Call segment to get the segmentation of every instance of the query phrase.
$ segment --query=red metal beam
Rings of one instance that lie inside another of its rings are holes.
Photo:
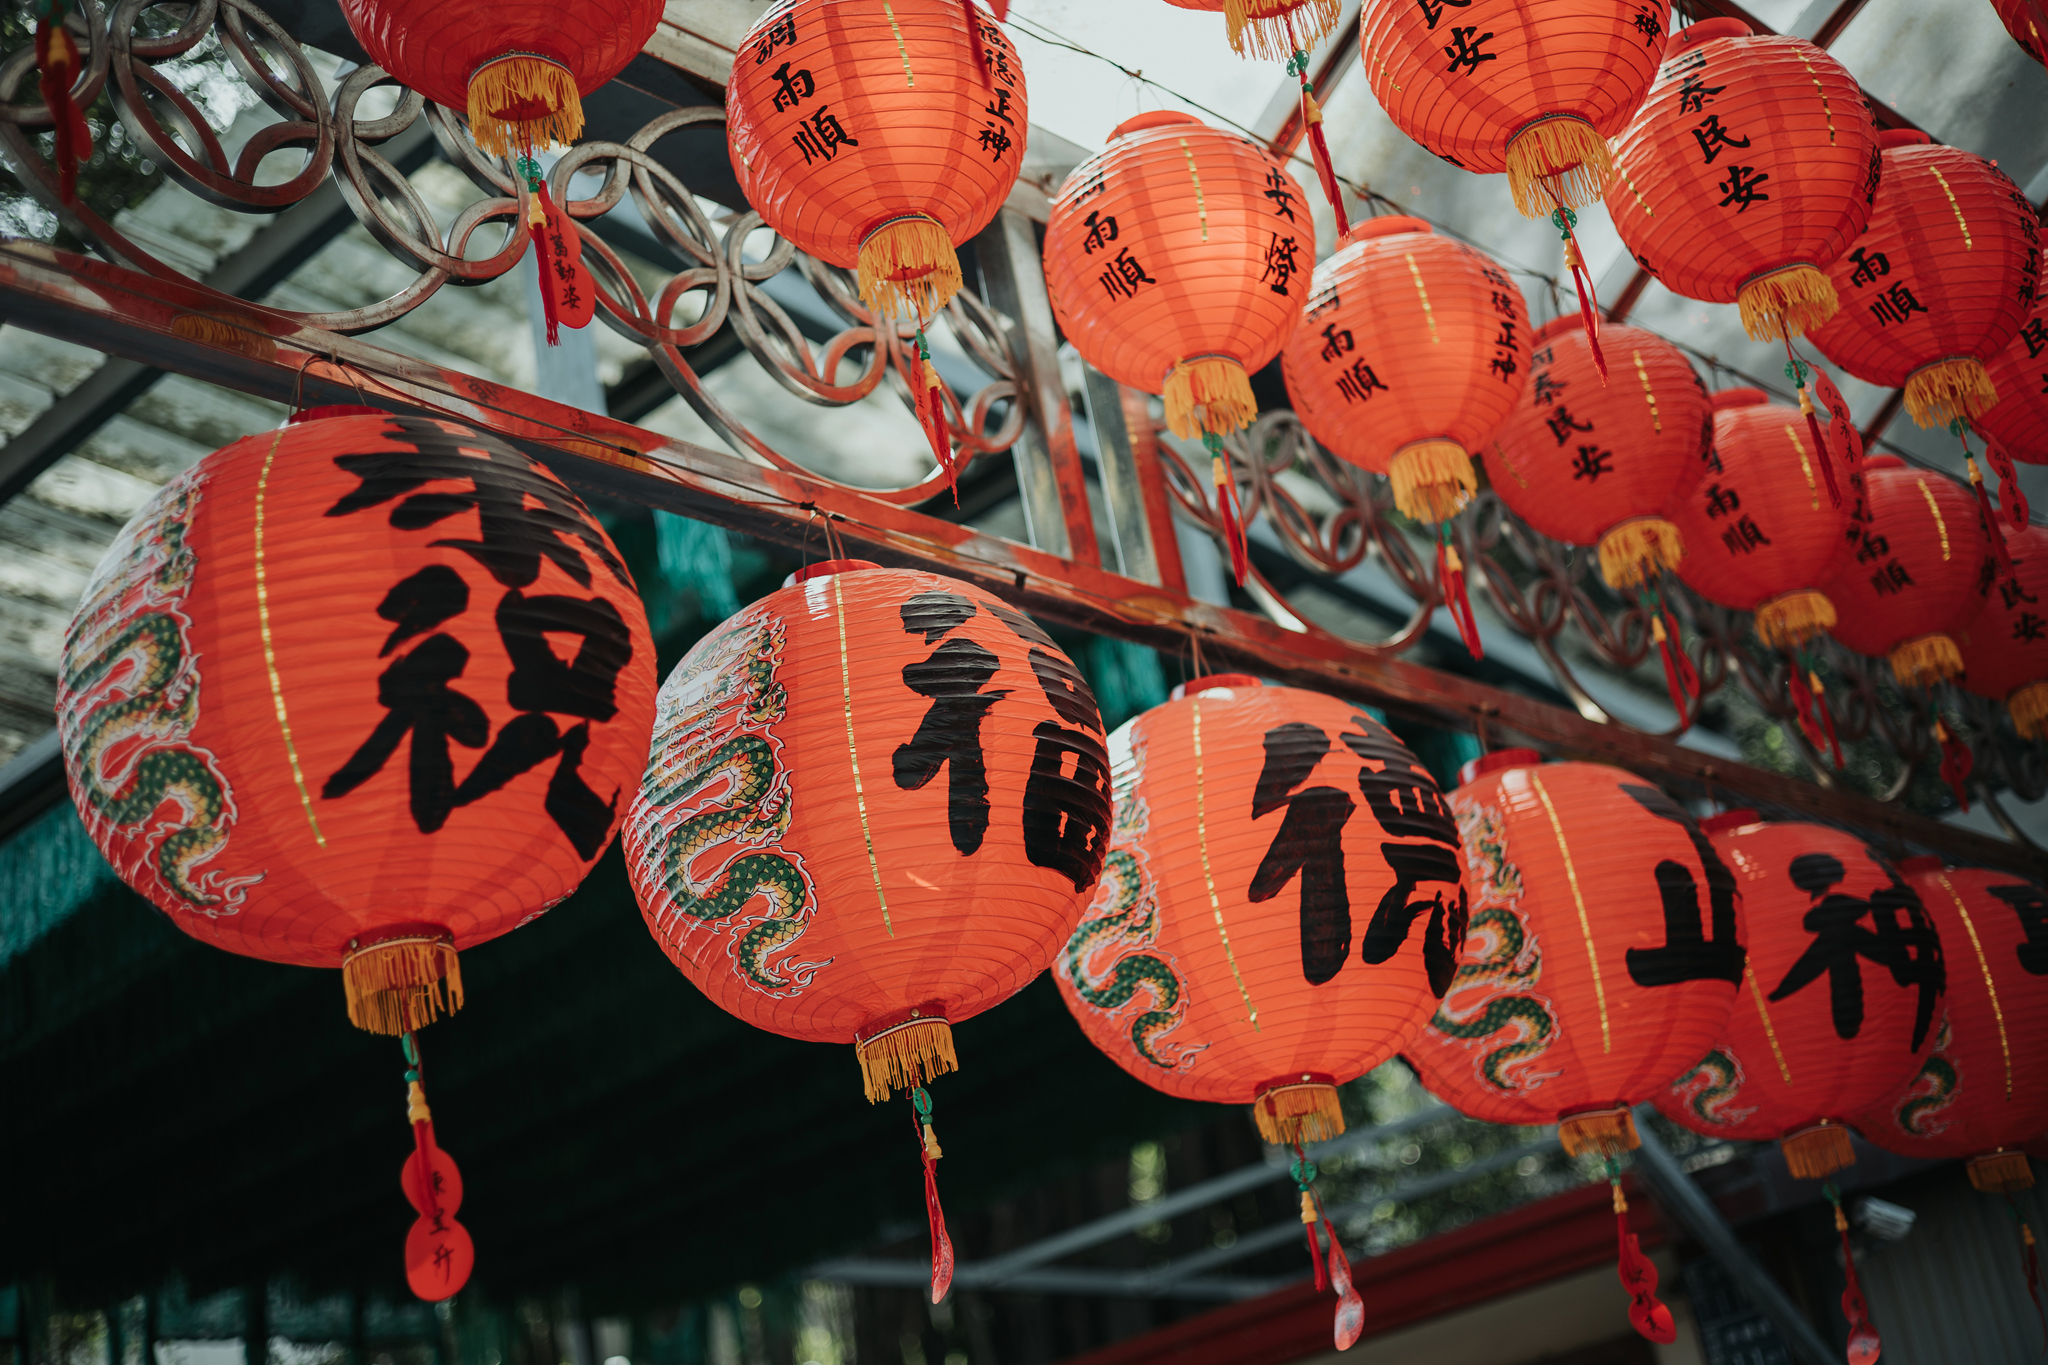
[[[1864,6],[1867,0],[1841,0],[1813,36],[1812,40],[1817,47],[1828,48]]]

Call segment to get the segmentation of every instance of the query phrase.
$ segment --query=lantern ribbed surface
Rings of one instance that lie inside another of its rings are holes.
[[[1782,1140],[1794,1175],[1816,1179],[1854,1161],[1844,1126],[1908,1082],[1932,1049],[1941,1017],[1944,949],[1953,973],[1955,950],[1938,932],[1913,888],[1881,854],[1847,833],[1814,824],[1760,822],[1752,811],[1736,811],[1703,822],[1713,844],[1740,884],[1748,923],[1749,965],[1724,1038],[1655,1100],[1663,1114],[1696,1133],[1733,1140]]]
[[[2033,208],[2006,174],[1981,156],[1928,142],[1923,133],[1890,130],[1880,135],[1884,171],[1868,228],[1827,271],[1844,306],[1811,336],[1815,347],[1849,374],[1873,385],[1905,389],[1905,407],[1920,426],[1945,426],[1956,417],[1975,418],[1992,405],[1997,395],[1984,365],[2014,338],[2037,294],[2040,274],[2039,236]]]
[[[1286,61],[1298,50],[1309,51],[1338,27],[1342,11],[1341,0],[1165,0],[1176,8],[1224,13],[1229,44],[1241,55],[1271,61]]]
[[[929,573],[833,560],[733,616],[694,646],[662,686],[644,781],[625,828],[627,866],[651,933],[684,974],[719,1006],[754,1026],[797,1039],[861,1044],[870,1098],[953,1066],[949,1025],[998,1005],[1052,963],[1097,882],[1109,834],[1109,777],[1099,710],[1078,670],[1031,619],[972,585]]]
[[[1866,460],[1862,479],[1868,516],[1855,551],[1825,588],[1840,617],[1832,632],[1839,643],[1866,655],[1889,658],[1898,681],[1908,686],[1956,677],[1963,667],[1954,636],[1969,627],[1996,578],[1996,563],[1972,492],[1950,478],[1887,456]]]
[[[1572,1151],[1636,1145],[1625,1107],[1646,1100],[1723,1035],[1743,967],[1743,908],[1732,878],[1688,813],[1657,788],[1616,767],[1573,762],[1543,764],[1532,750],[1502,750],[1468,765],[1469,778],[1449,798],[1460,831],[1471,906],[1470,930],[1451,991],[1405,1053],[1429,1090],[1464,1113],[1493,1123],[1539,1124],[1564,1121],[1563,1137]]]
[[[2048,12],[2043,11],[2038,0],[1991,0],[1992,6],[2016,44],[2036,62],[2048,64]]]
[[[1881,174],[1875,124],[1853,75],[1828,53],[1796,37],[1748,36],[1739,19],[1697,20],[1678,34],[1645,103],[1613,146],[1618,180],[1606,198],[1615,227],[1635,259],[1670,290],[1689,298],[1739,305],[1749,336],[1766,339],[1809,331],[1835,313],[1839,299],[1823,271],[1858,237],[1869,217]]]
[[[1476,0],[1463,6],[1395,0],[1366,0],[1360,18],[1362,59],[1374,93],[1394,124],[1428,151],[1470,172],[1508,173],[1516,205],[1524,215],[1546,217],[1558,206],[1582,207],[1600,198],[1612,166],[1606,141],[1619,133],[1642,103],[1665,53],[1670,15],[1667,0]]]
[[[1508,418],[1528,383],[1530,339],[1522,296],[1505,272],[1484,253],[1437,235],[1418,219],[1390,215],[1356,225],[1335,254],[1317,267],[1308,310],[1283,351],[1283,374],[1294,409],[1312,437],[1355,466],[1390,476],[1401,512],[1419,520],[1441,520],[1461,508],[1477,486],[1468,452],[1482,449]]]
[[[1393,1056],[1435,1008],[1465,931],[1456,831],[1434,780],[1404,745],[1361,708],[1320,694],[1223,674],[1189,684],[1180,696],[1133,719],[1111,738],[1116,784],[1116,829],[1101,885],[1054,972],[1063,996],[1090,1040],[1135,1077],[1168,1094],[1221,1103],[1255,1103],[1255,1117],[1270,1141],[1317,1140],[1344,1129],[1334,1089]]]
[[[2037,297],[2032,314],[2022,325],[2017,335],[1988,363],[1987,373],[1998,394],[1997,401],[1977,419],[1977,426],[1997,441],[2013,459],[2031,463],[2048,463],[2048,293]]]
[[[87,830],[121,876],[190,936],[243,955],[294,965],[348,968],[352,1018],[391,1033],[430,1020],[453,952],[494,938],[566,899],[604,848],[644,757],[654,698],[653,651],[638,593],[603,528],[555,476],[494,438],[447,421],[379,415],[318,417],[234,442],[173,479],[134,517],[102,560],[67,634],[55,706],[71,791]]]
[[[960,268],[954,250],[990,223],[1014,184],[1026,147],[1028,120],[1025,80],[1014,48],[1000,25],[955,0],[786,0],[754,22],[735,57],[725,100],[733,168],[746,199],[775,233],[825,262],[858,270],[861,295],[871,308],[898,316],[928,318],[961,288]],[[969,17],[976,25],[985,67],[976,65]]]
[[[2048,1054],[2048,945],[2040,928],[2048,922],[2048,899],[2041,887],[2011,874],[1982,868],[1944,867],[1936,856],[1903,861],[1899,870],[1924,904],[1947,952],[1946,1016],[1935,1047],[1913,1079],[1855,1121],[1862,1134],[1884,1150],[1925,1159],[1992,1158],[1972,1165],[1971,1175],[1983,1189],[1988,1168],[2009,1167],[2019,1189],[2033,1183],[2021,1147],[2048,1131],[2048,1088],[2039,1073],[2040,1058]]]
[[[1043,251],[1047,286],[1061,330],[1087,362],[1121,384],[1166,397],[1168,422],[1184,437],[1205,431],[1222,434],[1249,424],[1256,411],[1247,377],[1271,361],[1295,325],[1307,296],[1316,255],[1313,216],[1296,181],[1261,146],[1241,136],[1209,127],[1190,115],[1159,110],[1126,120],[1113,131],[1107,148],[1072,171],[1051,206]]]
[[[1798,408],[1769,404],[1762,390],[1740,387],[1713,393],[1714,439],[1692,484],[1671,506],[1666,516],[1678,527],[1688,552],[1678,568],[1682,581],[1709,600],[1730,608],[1755,611],[1757,634],[1770,646],[1794,645],[1835,625],[1839,611],[1820,589],[1858,544],[1847,490],[1839,506],[1830,497],[1816,460],[1827,455],[1813,450],[1809,428]]]
[[[2031,524],[2019,533],[2003,527],[2013,571],[1998,575],[1984,603],[1968,626],[1955,635],[1964,669],[1961,685],[1979,695],[2005,701],[2022,738],[2039,738],[2048,722],[2048,529]]]
[[[1577,316],[1546,322],[1532,340],[1530,383],[1523,397],[1485,451],[1491,487],[1514,512],[1541,534],[1576,545],[1598,547],[1604,575],[1612,587],[1631,587],[1662,570],[1678,568],[1684,553],[1683,537],[1663,513],[1696,476],[1713,435],[1713,413],[1707,391],[1683,353],[1662,338],[1633,327],[1603,326],[1600,343],[1613,373],[1603,382]]]

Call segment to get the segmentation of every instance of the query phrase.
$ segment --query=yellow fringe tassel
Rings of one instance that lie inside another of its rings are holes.
[[[1771,599],[1759,605],[1753,614],[1756,634],[1764,644],[1775,649],[1792,648],[1834,627],[1839,617],[1830,599],[1819,590],[1801,589]]]
[[[1558,1134],[1560,1142],[1567,1154],[1575,1157],[1586,1154],[1609,1156],[1639,1148],[1640,1142],[1629,1108],[1624,1107],[1573,1114],[1560,1119]]]
[[[1790,1134],[1779,1141],[1792,1175],[1805,1179],[1820,1179],[1854,1164],[1856,1155],[1846,1128],[1825,1121],[1819,1125]]]
[[[1253,1102],[1254,1118],[1261,1136],[1269,1143],[1280,1144],[1324,1141],[1342,1134],[1346,1129],[1336,1086],[1329,1084],[1309,1082],[1274,1087],[1258,1095]]]
[[[1926,686],[1956,678],[1964,671],[1959,649],[1953,640],[1945,634],[1936,633],[1915,638],[1895,647],[1888,656],[1896,680],[1903,686]]]
[[[1206,355],[1178,361],[1166,378],[1163,392],[1166,418],[1171,431],[1184,439],[1198,439],[1204,431],[1222,436],[1251,425],[1258,411],[1246,371],[1236,359],[1219,355]]]
[[[1737,302],[1743,326],[1750,337],[1757,340],[1773,340],[1806,333],[1822,325],[1839,310],[1838,294],[1824,273],[1808,264],[1785,267],[1753,280],[1740,288]]]
[[[490,62],[473,73],[468,86],[468,117],[472,140],[479,149],[491,155],[510,156],[533,148],[572,144],[583,131],[584,119],[574,75],[565,67],[545,57],[519,53]]]
[[[1975,420],[1997,403],[1996,388],[1983,363],[1973,357],[1955,357],[1924,366],[1909,376],[1904,387],[1903,404],[1918,425],[1924,428],[1945,427],[1958,418]]]
[[[2018,733],[2023,739],[2039,739],[2044,734],[2044,722],[2048,722],[2048,681],[2037,681],[2025,685],[2010,695],[2006,702]]]
[[[1297,49],[1309,50],[1337,27],[1341,17],[1341,0],[1226,0],[1225,11],[1228,40],[1239,56],[1285,63]],[[1291,35],[1288,18],[1293,18]]]
[[[1476,492],[1476,477],[1469,454],[1453,441],[1432,438],[1410,444],[1395,452],[1388,470],[1398,510],[1415,521],[1440,522],[1457,514]]]
[[[388,939],[352,949],[344,958],[342,972],[349,1019],[354,1026],[369,1032],[395,1036],[421,1028],[444,1014],[455,1014],[463,1005],[463,989],[457,953],[450,938],[419,935]]]
[[[863,239],[857,254],[857,279],[860,298],[875,312],[892,317],[928,318],[952,300],[962,287],[962,272],[953,244],[944,227],[925,215],[910,215],[885,222]]]
[[[910,1089],[939,1075],[959,1070],[949,1023],[942,1018],[913,1018],[856,1043],[866,1096],[871,1103],[885,1100],[897,1089]]]
[[[1551,115],[1527,125],[1511,138],[1506,149],[1506,169],[1515,205],[1525,217],[1546,218],[1559,204],[1578,209],[1601,199],[1613,164],[1609,148],[1590,123],[1577,115]]]
[[[2033,1188],[2035,1183],[2028,1158],[2023,1152],[2001,1151],[1971,1159],[1966,1166],[1971,1183],[1978,1191],[1991,1194],[2015,1193]]]
[[[1682,533],[1674,524],[1659,517],[1642,517],[1625,521],[1612,529],[1599,541],[1598,552],[1602,575],[1611,588],[1622,589],[1638,586],[1661,572],[1676,569],[1683,555]]]

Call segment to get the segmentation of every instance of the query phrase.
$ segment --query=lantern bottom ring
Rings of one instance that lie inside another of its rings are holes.
[[[856,1030],[855,1043],[866,1095],[872,1103],[886,1099],[898,1089],[912,1089],[937,1076],[959,1070],[950,1024],[936,1006],[925,1004],[878,1026],[871,1032]]]
[[[1903,402],[1909,414],[1920,427],[1945,427],[1956,418],[1974,420],[1995,405],[1998,399],[1997,389],[1982,360],[1972,354],[1943,357],[1916,368],[1903,384]]]
[[[1683,556],[1683,537],[1677,525],[1659,516],[1640,516],[1619,523],[1603,534],[1597,546],[1602,575],[1609,586],[1618,589],[1638,587],[1666,571],[1676,569]]]
[[[1825,273],[1810,262],[1787,262],[1753,274],[1739,284],[1736,301],[1745,331],[1753,339],[1763,341],[1784,339],[1812,331],[1826,322],[1839,310],[1839,295]]]
[[[385,937],[369,941],[353,939],[341,965],[349,1019],[358,1029],[386,1035],[397,1035],[417,1030],[443,1015],[457,1013],[464,1001],[458,956],[451,936],[446,930],[421,925],[386,931]]]
[[[1399,512],[1417,521],[1440,522],[1456,515],[1477,491],[1477,481],[1469,453],[1456,441],[1439,437],[1411,442],[1393,453],[1387,471]]]
[[[1512,132],[1505,147],[1506,170],[1515,207],[1526,217],[1545,218],[1556,208],[1582,208],[1602,198],[1613,163],[1607,143],[1584,115],[1561,111],[1541,115]]]
[[[467,90],[471,137],[479,149],[494,155],[510,157],[536,145],[568,145],[581,136],[584,120],[575,73],[557,59],[539,53],[520,51],[501,54],[478,67],[471,75]]]
[[[1567,1113],[1560,1116],[1558,1135],[1565,1152],[1574,1157],[1589,1154],[1606,1157],[1639,1148],[1640,1140],[1629,1105],[1616,1105]]]
[[[1254,1120],[1265,1142],[1280,1144],[1324,1141],[1342,1134],[1346,1128],[1334,1075],[1306,1071],[1267,1082],[1258,1087],[1253,1102]]]
[[[856,255],[857,288],[861,298],[874,311],[893,317],[910,317],[921,323],[946,305],[959,291],[964,281],[953,241],[944,225],[923,212],[911,212],[891,216],[871,226],[861,239]]]
[[[1195,353],[1177,360],[1162,378],[1162,391],[1168,428],[1183,439],[1197,439],[1204,433],[1224,435],[1251,425],[1257,414],[1257,405],[1250,386],[1250,376],[1239,358],[1226,352]]]
[[[1804,1179],[1820,1179],[1854,1164],[1856,1157],[1848,1130],[1840,1124],[1830,1120],[1822,1120],[1816,1124],[1788,1133],[1780,1139],[1780,1146],[1792,1175]]]

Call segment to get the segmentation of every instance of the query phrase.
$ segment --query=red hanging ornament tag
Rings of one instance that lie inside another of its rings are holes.
[[[1553,223],[1559,228],[1565,242],[1565,258],[1571,272],[1580,307],[1582,325],[1596,370],[1604,385],[1608,376],[1608,368],[1598,340],[1598,312],[1596,295],[1574,232],[1576,216],[1571,209],[1559,205],[1551,215]]]
[[[1445,602],[1461,639],[1471,656],[1476,660],[1484,659],[1483,645],[1469,599],[1463,562],[1455,546],[1451,544],[1449,527],[1445,525],[1437,547],[1437,566],[1439,582]]]
[[[2030,506],[2023,490],[2018,483],[2013,461],[2001,445],[1988,435],[1980,431],[1986,446],[1986,457],[2000,483],[1998,500],[2014,530],[2024,531],[2030,521]]]
[[[1333,1343],[1336,1350],[1346,1350],[1357,1342],[1362,1334],[1364,1322],[1364,1308],[1362,1298],[1354,1286],[1350,1264],[1335,1228],[1327,1219],[1322,1201],[1316,1196],[1314,1203],[1329,1243],[1328,1260],[1329,1283],[1338,1297],[1333,1323]],[[1319,1264],[1318,1277],[1320,1289],[1321,1269]]]
[[[1323,115],[1310,82],[1309,74],[1310,56],[1295,39],[1291,13],[1285,16],[1286,27],[1293,50],[1285,68],[1298,79],[1300,112],[1311,149],[1311,158],[1321,187],[1333,211],[1337,237],[1340,242],[1348,234],[1350,227],[1339,182],[1335,173],[1322,123]]]
[[[64,26],[65,9],[59,0],[52,0],[49,11],[37,19],[35,38],[39,94],[52,117],[55,144],[54,157],[58,173],[60,200],[68,204],[76,201],[77,168],[93,154],[91,131],[71,92],[82,70],[83,60],[74,36]]]
[[[1938,716],[1934,724],[1934,734],[1941,747],[1940,776],[1949,786],[1963,812],[1967,813],[1970,808],[1967,785],[1973,770],[1974,758],[1971,749],[1952,732]]]
[[[949,1291],[955,1268],[955,1254],[946,1226],[936,1182],[936,1162],[942,1155],[931,1124],[931,1101],[928,1092],[921,1085],[912,1089],[913,1113],[913,1129],[920,1145],[931,1245],[931,1301],[938,1304]]]
[[[552,290],[554,313],[560,325],[579,329],[589,324],[595,313],[595,292],[589,272],[582,262],[583,246],[580,235],[569,216],[552,201],[547,184],[542,180],[539,193],[546,221],[545,234],[547,253],[544,258],[544,288]]]
[[[410,1033],[403,1039],[412,1069],[408,1071],[408,1118],[413,1128],[414,1148],[401,1169],[401,1188],[419,1215],[405,1239],[404,1260],[409,1287],[423,1301],[439,1303],[462,1290],[474,1269],[474,1247],[467,1229],[456,1219],[463,1197],[462,1179],[453,1159],[438,1147],[420,1076],[417,1048]]]
[[[1617,1180],[1612,1186],[1617,1228],[1619,1279],[1631,1298],[1628,1314],[1632,1325],[1641,1336],[1660,1344],[1672,1344],[1677,1336],[1675,1321],[1668,1307],[1656,1297],[1659,1275],[1653,1262],[1641,1252],[1638,1236],[1628,1231],[1626,1199]]]
[[[1832,756],[1832,764],[1839,772],[1845,765],[1843,753],[1837,734],[1831,710],[1825,701],[1825,690],[1816,672],[1809,671],[1808,676],[1813,707],[1824,728],[1827,744]]]
[[[1828,434],[1836,458],[1844,470],[1853,477],[1860,466],[1865,452],[1861,434],[1853,423],[1847,403],[1824,371],[1816,365],[1810,369],[1814,397],[1830,416]]]
[[[929,350],[920,326],[909,361],[907,378],[912,390],[915,417],[926,437],[938,468],[943,472],[956,508],[959,504],[957,484],[959,463],[950,440],[940,379],[929,358]]]
[[[1231,564],[1234,582],[1241,587],[1245,583],[1249,569],[1247,535],[1227,454],[1219,437],[1205,433],[1204,442],[1212,452],[1212,477],[1216,489],[1217,505]]]
[[[1824,740],[1813,714],[1813,697],[1798,665],[1794,663],[1788,668],[1787,679],[1788,692],[1802,735],[1817,752],[1824,750]]]
[[[1841,1244],[1846,1284],[1841,1300],[1842,1310],[1849,1327],[1846,1358],[1850,1365],[1872,1365],[1879,1357],[1882,1347],[1880,1336],[1871,1321],[1867,1304],[1860,1286],[1848,1233],[1848,1223],[1830,1183],[1830,1197],[1835,1203],[1835,1220]]]
[[[2018,1226],[2021,1240],[2021,1268],[2043,1330],[2044,1339],[2048,1339],[2048,1307],[2044,1307],[2042,1274],[2035,1236],[2016,1198],[2008,1192],[2006,1200]]]

